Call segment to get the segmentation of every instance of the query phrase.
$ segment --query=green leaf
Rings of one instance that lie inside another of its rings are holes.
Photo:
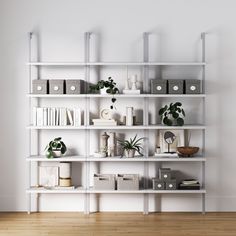
[[[177,119],[179,116],[180,115],[176,112],[175,111],[172,115],[174,119]]]
[[[184,117],[185,117],[185,113],[183,109],[181,110]]]
[[[163,123],[168,126],[172,126],[172,122],[173,124],[172,120],[171,120],[167,117],[166,117],[163,119]]]
[[[166,110],[166,107],[164,107],[159,110],[159,115],[163,115]]]
[[[54,141],[56,142],[61,140],[63,138],[59,137],[57,138],[55,138]]]
[[[182,117],[181,119],[180,117],[176,120],[177,122],[177,126],[183,126],[184,125],[184,121]]]
[[[173,105],[178,106],[182,106],[182,103],[178,102],[177,102]]]

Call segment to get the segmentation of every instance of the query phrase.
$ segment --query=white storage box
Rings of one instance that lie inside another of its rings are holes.
[[[115,175],[113,174],[94,174],[94,189],[97,190],[115,190]]]
[[[117,179],[117,190],[139,190],[139,175],[137,174],[118,174]]]

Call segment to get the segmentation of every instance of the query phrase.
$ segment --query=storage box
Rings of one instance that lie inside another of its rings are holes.
[[[139,190],[139,175],[137,174],[118,174],[117,179],[117,190]]]
[[[170,179],[172,180],[167,180],[165,184],[166,190],[176,190],[176,179]]]
[[[48,92],[48,80],[33,80],[32,83],[32,90],[33,94],[47,94]]]
[[[167,94],[167,80],[155,79],[151,79],[151,94]]]
[[[83,82],[85,81],[81,80],[66,80],[66,94],[80,94],[84,93],[84,84]]]
[[[49,93],[52,94],[64,94],[64,80],[49,80]]]
[[[156,178],[154,178],[152,179],[153,183],[153,190],[164,190],[165,188],[165,182],[163,180]]]
[[[201,82],[200,80],[192,79],[187,79],[189,80],[185,80],[185,93],[188,94],[200,94],[201,92]]]
[[[170,180],[171,178],[171,169],[169,168],[160,168],[159,171],[159,179],[166,181],[166,180]]]
[[[184,81],[182,80],[174,79],[170,79],[172,80],[168,80],[168,93],[171,94],[183,94],[184,90],[183,92],[184,85]]]
[[[113,174],[94,174],[94,189],[97,190],[115,190],[115,175]]]

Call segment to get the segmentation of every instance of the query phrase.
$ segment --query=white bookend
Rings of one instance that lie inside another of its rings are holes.
[[[37,126],[43,126],[43,108],[38,107],[37,110]]]
[[[77,126],[75,127],[80,126],[81,126],[81,112],[80,108],[74,108],[74,126]]]
[[[47,115],[47,108],[43,108],[43,126],[47,126],[48,125],[47,118],[48,118]]]
[[[71,110],[67,109],[68,120],[69,120],[70,125],[73,125],[73,121],[72,114]]]
[[[59,117],[60,113],[59,112],[59,108],[56,108],[56,124],[54,125],[59,126]]]
[[[50,108],[47,108],[47,112],[48,120],[47,118],[48,122],[47,121],[48,124],[46,125],[50,126],[51,124],[50,113],[51,115],[50,110]]]
[[[33,107],[32,114],[32,118],[33,126],[37,126],[37,107]]]
[[[67,124],[67,117],[66,108],[60,108],[60,126],[66,126]]]
[[[56,108],[52,108],[52,126],[55,126],[56,124]]]

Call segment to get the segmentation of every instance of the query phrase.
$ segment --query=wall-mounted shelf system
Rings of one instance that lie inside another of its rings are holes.
[[[90,62],[90,39],[91,33],[87,32],[85,35],[85,54],[83,62],[50,62],[32,61],[31,45],[32,43],[33,33],[29,33],[29,61],[26,63],[29,68],[29,91],[27,95],[29,99],[29,114],[31,114],[32,106],[32,100],[38,104],[41,99],[45,99],[58,98],[62,99],[73,98],[84,99],[86,105],[84,113],[85,117],[83,126],[76,127],[72,126],[31,126],[31,117],[29,117],[29,126],[27,127],[29,134],[29,154],[26,160],[28,164],[28,188],[26,192],[28,196],[28,213],[31,212],[31,194],[84,194],[84,211],[87,215],[90,211],[90,194],[143,194],[143,213],[148,215],[149,209],[149,194],[201,194],[202,200],[202,213],[205,213],[205,196],[206,192],[205,185],[205,164],[206,160],[205,153],[205,100],[206,96],[205,91],[205,69],[206,65],[205,56],[205,33],[201,33],[202,47],[202,61],[198,62],[150,62],[148,53],[149,47],[148,33],[143,33],[143,61],[139,62]],[[42,94],[32,94],[31,86],[32,82],[32,67],[40,68],[41,67],[68,67],[73,66],[84,67],[85,71],[85,82],[90,83],[90,69],[95,66],[133,66],[142,67],[143,71],[143,94],[134,95],[118,94],[114,97],[121,98],[135,98],[142,99],[144,103],[143,116],[143,125],[129,126],[96,126],[90,125],[90,105],[91,99],[108,98],[112,97],[108,95],[92,94],[86,94],[70,95],[66,94],[60,95]],[[144,189],[132,191],[127,191],[115,190],[111,191],[105,190],[97,190],[91,189],[89,178],[90,176],[90,163],[102,163],[105,162],[118,163],[129,162],[139,162],[143,163],[143,177],[149,179],[149,166],[151,163],[162,162],[201,163],[201,183],[202,189],[198,190],[153,190],[149,188],[147,181],[144,181]],[[143,130],[144,136],[148,138],[145,141],[143,157],[127,158],[114,157],[110,158],[97,158],[90,156],[90,147],[89,145],[91,133],[97,130]],[[149,66],[200,67],[202,72],[202,94],[149,94],[148,87],[148,76]],[[186,98],[203,99],[203,124],[194,124],[181,126],[174,126],[168,127],[161,125],[149,125],[148,110],[149,112],[149,99],[154,98]],[[202,151],[201,156],[191,158],[157,157],[149,155],[149,132],[153,130],[164,130],[168,128],[172,130],[199,130],[202,134]],[[84,175],[85,181],[85,186],[66,190],[57,190],[38,188],[31,185],[31,173],[32,163],[36,163],[36,168],[38,168],[40,162],[62,162],[60,161],[75,162],[80,162],[84,164],[86,170]],[[36,147],[37,155],[32,155],[32,132],[36,132],[36,140],[40,136],[39,130],[85,130],[86,150],[85,155],[79,156],[69,156],[58,158],[48,159],[43,155],[39,155],[39,147]]]

